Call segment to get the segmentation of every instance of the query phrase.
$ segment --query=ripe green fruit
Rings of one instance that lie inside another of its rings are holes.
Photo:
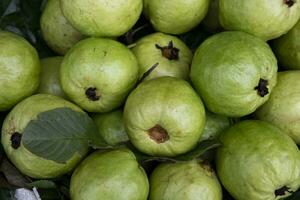
[[[286,133],[298,144],[300,144],[300,109],[299,104],[300,98],[300,94],[299,90],[300,86],[300,71],[286,71],[284,72],[278,72],[278,82],[273,91],[271,95],[269,100],[256,111],[256,115],[258,119],[267,121],[282,129]]]
[[[67,54],[64,58],[61,66],[60,77],[62,88],[69,98],[84,109],[90,112],[108,112],[120,106],[124,102],[127,95],[134,86],[138,78],[138,64],[136,59],[132,52],[120,43],[113,40],[100,38],[90,38],[81,41],[74,46]]]
[[[40,64],[37,52],[26,40],[19,36],[10,32],[0,31],[0,97],[0,111],[8,110],[20,101],[25,98],[31,95],[35,92],[38,87],[40,78]]]
[[[266,200],[283,199],[290,195],[298,189],[300,185],[300,156],[298,148],[291,138],[284,134],[281,130],[266,122],[250,120],[244,121],[234,125],[222,134],[220,138],[222,145],[217,151],[216,161],[218,177],[223,185],[236,200]]]
[[[110,145],[117,145],[128,141],[129,140],[126,132],[125,129],[123,121],[123,111],[119,109],[108,113],[102,113],[94,114],[92,117],[95,123],[98,128],[99,134],[104,138],[105,142],[109,144]]]
[[[106,37],[117,37],[122,35],[128,31],[137,21],[142,11],[142,0],[108,0],[61,0],[61,6],[63,13],[70,23],[82,33],[89,36]]]
[[[244,116],[253,112],[261,105],[268,100],[269,96],[276,82],[277,68],[277,61],[268,44],[260,39],[243,32],[222,32],[211,37],[201,44],[194,56],[192,64],[190,76],[194,86],[202,98],[208,110],[218,114],[230,117],[239,117]]]
[[[273,41],[273,50],[279,61],[279,62],[282,66],[283,67],[287,69],[300,69],[300,19],[298,22],[288,33],[277,39]]]
[[[70,48],[83,38],[80,32],[73,27],[71,25],[64,16],[61,10],[60,4],[60,0],[48,0],[45,8],[42,13],[40,21],[41,29],[43,37],[51,49],[61,55],[65,55]]]
[[[124,115],[125,127],[130,140],[134,146],[138,148],[140,151],[150,155],[161,156],[175,156],[179,154],[184,153],[192,149],[197,143],[201,135],[205,122],[205,111],[201,100],[189,84],[185,81],[178,78],[170,77],[159,77],[161,78],[154,79],[141,83],[129,96],[125,104]]]
[[[153,172],[150,179],[150,200],[215,200],[222,200],[222,189],[220,184],[213,170],[209,166],[199,163],[195,160],[181,163],[172,163],[160,164]]]
[[[38,114],[54,109],[67,107],[75,111],[84,112],[79,107],[65,100],[55,96],[46,94],[38,94],[27,98],[15,106],[6,118],[3,124],[1,141],[6,154],[12,163],[24,174],[34,178],[53,178],[58,177],[72,170],[83,157],[87,153],[88,149],[83,149],[80,154],[76,153],[72,158],[65,163],[59,163],[37,156],[26,149],[22,143],[22,133],[30,121],[36,119]]]
[[[300,16],[300,2],[296,0],[277,0],[273,1],[267,0],[220,0],[219,5],[219,14],[220,22],[225,29],[230,30],[234,30],[246,32],[261,38],[264,40],[268,40],[276,38],[284,34],[290,30],[297,22]]]
[[[176,77],[184,79],[188,79],[189,71],[190,66],[192,58],[192,53],[186,45],[181,40],[174,36],[168,35],[161,33],[156,33],[146,36],[138,41],[132,50],[136,57],[138,61],[139,65],[139,76],[142,77],[144,73],[148,71],[151,67],[158,63],[157,67],[146,77],[146,81],[147,80],[163,76],[169,76]]]
[[[142,167],[138,163],[134,154],[129,149],[117,149],[110,151],[96,151],[84,160],[76,169],[73,174],[71,179],[70,192],[72,200],[97,200],[101,197],[101,200],[146,200],[148,195],[149,187],[147,176]]]
[[[156,30],[162,32],[172,34],[181,34],[187,32],[198,25],[202,20],[205,16],[208,10],[210,0],[188,0],[190,1],[182,0],[175,0],[171,1],[161,0],[144,0],[144,11],[145,15],[149,18],[151,23]]]

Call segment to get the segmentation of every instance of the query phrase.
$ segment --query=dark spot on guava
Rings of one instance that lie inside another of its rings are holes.
[[[104,55],[104,58],[107,54],[107,51],[103,51]]]
[[[100,99],[100,95],[98,94],[97,89],[93,87],[89,87],[85,92],[86,95],[88,99],[92,101],[96,101]]]
[[[258,85],[253,89],[257,90],[259,96],[263,97],[267,95],[269,92],[267,85],[268,85],[268,81],[261,78],[260,79]]]
[[[162,56],[170,60],[178,60],[179,58],[179,49],[173,46],[173,42],[171,40],[168,45],[169,46],[166,46],[162,47],[157,44],[155,44],[155,47],[160,50],[161,50]]]
[[[286,186],[284,186],[276,190],[275,191],[274,193],[276,197],[279,196],[283,196],[287,193],[291,193],[293,192],[288,190],[291,189]]]
[[[12,135],[10,141],[11,139],[11,145],[14,149],[18,149],[20,147],[22,135],[20,133],[16,132],[15,131]]]
[[[295,0],[284,0],[284,2],[287,6],[288,4],[288,7],[292,7],[295,3]]]
[[[149,129],[148,132],[149,135],[151,139],[155,141],[157,143],[163,143],[168,140],[169,140],[169,136],[167,131],[161,126],[159,125],[155,125],[155,126]]]

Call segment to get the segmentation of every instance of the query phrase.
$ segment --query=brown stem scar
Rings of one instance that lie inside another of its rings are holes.
[[[284,186],[274,191],[274,193],[276,197],[279,196],[283,196],[287,193],[291,193],[293,192],[288,189],[291,189],[286,186]]]
[[[159,125],[155,125],[155,126],[151,128],[148,130],[148,134],[152,140],[153,140],[157,143],[163,143],[168,140],[169,140],[169,136],[167,131],[161,126]]]
[[[16,132],[12,134],[10,139],[11,141],[11,145],[14,149],[18,149],[20,147],[22,136],[19,132]]]
[[[161,50],[162,56],[170,60],[178,60],[179,58],[179,49],[175,47],[174,46],[172,41],[171,40],[168,44],[168,46],[163,46],[163,47],[157,44],[155,44],[155,47],[160,50]]]
[[[94,101],[96,101],[100,99],[100,95],[98,93],[97,88],[93,87],[88,87],[90,88],[86,89],[85,94],[89,100]]]
[[[257,90],[258,95],[262,97],[266,96],[269,92],[267,85],[268,85],[268,81],[264,79],[260,78],[258,85],[253,89]]]
[[[284,0],[284,2],[287,6],[288,4],[288,7],[292,7],[295,3],[295,0]]]

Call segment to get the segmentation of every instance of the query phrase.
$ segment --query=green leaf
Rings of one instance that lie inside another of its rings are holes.
[[[22,140],[22,144],[31,152],[46,159],[52,160],[59,163],[64,163],[70,159],[76,152],[79,153],[84,152],[90,146],[95,146],[105,148],[109,147],[108,146],[97,132],[97,128],[92,119],[85,113],[73,111],[69,108],[58,108],[53,110],[47,111],[39,114],[36,120],[30,121],[23,132]]]
[[[54,182],[50,180],[39,180],[32,182],[28,184],[29,187],[33,187],[45,189],[52,189],[56,188],[56,186],[55,182]]]

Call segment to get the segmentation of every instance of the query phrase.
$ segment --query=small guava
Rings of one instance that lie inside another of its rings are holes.
[[[82,34],[77,30],[73,27],[71,25],[64,16],[61,10],[60,4],[60,0],[48,0],[45,8],[44,9],[40,19],[40,24],[43,37],[51,49],[61,55],[65,55],[70,48],[83,38]]]
[[[24,174],[33,178],[45,179],[46,178],[56,178],[72,170],[84,156],[88,151],[88,149],[84,149],[79,153],[77,153],[65,163],[60,163],[37,156],[26,149],[22,143],[22,133],[31,120],[36,119],[38,114],[58,108],[69,108],[78,112],[84,112],[79,107],[59,97],[47,94],[38,94],[27,98],[16,105],[6,117],[2,127],[2,134],[1,141],[6,154],[12,163]]]
[[[274,1],[266,0],[219,0],[219,17],[221,25],[227,30],[242,31],[254,35],[263,39],[264,40],[270,40],[278,37],[288,32],[297,22],[300,17],[300,2],[297,0],[272,0]]]
[[[109,151],[96,151],[89,156],[77,167],[72,176],[71,180],[70,189],[71,199],[74,200],[99,200],[97,199],[106,200],[147,200],[149,189],[149,185],[147,176],[143,168],[138,163],[134,154],[129,150],[125,148],[121,149],[117,149]]]
[[[198,25],[200,23],[207,13],[210,1],[208,0],[188,0],[190,1],[182,0],[174,0],[170,1],[162,0],[144,0],[144,13],[150,21],[155,30],[165,33],[172,34],[181,34],[187,32]]]
[[[155,168],[151,175],[150,180],[150,192],[149,199],[152,200],[222,200],[222,189],[220,184],[215,173],[211,167],[206,164],[202,164],[195,160],[192,160],[187,162],[171,163],[167,163],[161,164]]]
[[[98,38],[88,38],[77,43],[65,56],[61,65],[60,76],[61,85],[64,91],[69,98],[84,109],[90,112],[108,112],[118,107],[123,104],[128,94],[135,85],[138,78],[138,63],[133,53],[121,43],[110,39]]]
[[[208,110],[214,113],[230,117],[239,117],[247,115],[255,111],[261,105],[267,101],[272,90],[276,83],[277,73],[277,61],[270,47],[263,40],[246,33],[235,31],[230,32],[223,32],[212,36],[203,42],[197,50],[193,58],[190,77],[195,88],[203,100]]]
[[[205,28],[211,32],[218,32],[222,30],[222,27],[219,20],[219,0],[211,0],[211,2],[208,11],[207,15],[205,17],[201,23]]]
[[[158,64],[156,68],[144,79],[147,80],[163,76],[169,76],[176,77],[184,79],[188,79],[190,66],[192,59],[192,53],[186,45],[177,37],[161,33],[155,33],[146,36],[139,40],[136,44],[132,49],[138,61],[139,65],[139,76],[143,78],[143,74],[156,64]]]
[[[65,16],[70,23],[78,30],[85,35],[99,37],[117,37],[122,35],[132,28],[139,18],[142,11],[143,4],[143,0],[125,0],[127,1],[113,0],[61,0],[61,5],[62,11]]]
[[[122,143],[127,142],[129,139],[125,130],[123,119],[123,111],[120,109],[116,110],[115,110],[108,113],[99,113],[92,115],[92,119],[93,119],[98,129],[99,134],[102,136],[106,143],[113,146],[118,145]]]
[[[217,150],[216,163],[218,176],[222,184],[236,200],[274,200],[283,199],[289,196],[299,188],[300,184],[300,158],[299,149],[292,139],[276,127],[266,122],[255,120],[246,120],[234,125],[221,134],[220,139],[222,144]]]
[[[279,62],[283,68],[288,69],[300,69],[300,19],[297,24],[286,34],[279,38],[273,41],[273,50]]]
[[[175,156],[186,152],[192,149],[197,143],[202,133],[205,122],[205,110],[202,102],[200,98],[189,84],[185,81],[181,79],[173,77],[162,77],[143,82],[131,93],[127,99],[124,110],[124,114],[125,128],[130,140],[134,146],[142,152],[150,155],[159,156]]]

